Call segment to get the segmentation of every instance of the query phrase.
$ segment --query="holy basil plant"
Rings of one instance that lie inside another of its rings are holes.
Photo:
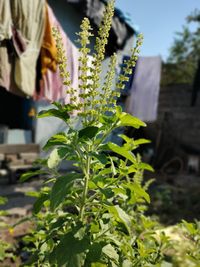
[[[34,217],[36,228],[32,234],[24,239],[31,254],[31,258],[27,265],[40,266],[94,267],[119,266],[153,266],[161,260],[162,245],[151,234],[147,229],[152,228],[153,222],[143,215],[150,198],[146,190],[149,184],[143,185],[143,170],[153,171],[150,166],[142,162],[140,156],[133,152],[140,146],[149,141],[143,139],[135,140],[124,135],[120,135],[123,141],[122,147],[112,142],[109,136],[116,129],[122,127],[132,127],[136,129],[146,126],[144,122],[124,112],[116,103],[119,96],[130,76],[138,58],[139,48],[142,42],[142,36],[138,35],[136,43],[129,60],[124,62],[125,66],[113,91],[113,83],[116,83],[115,72],[118,57],[114,54],[110,59],[109,68],[102,86],[100,79],[107,41],[114,11],[114,1],[110,1],[107,5],[96,39],[92,64],[88,67],[88,56],[90,52],[89,46],[92,28],[88,19],[84,18],[80,28],[79,39],[80,46],[79,91],[71,87],[70,75],[67,70],[67,62],[60,34],[55,28],[53,31],[57,46],[60,73],[70,98],[70,104],[53,103],[54,108],[42,111],[38,114],[39,119],[50,116],[62,119],[69,131],[58,133],[51,137],[44,146],[44,150],[49,152],[48,158],[36,161],[41,164],[39,171],[24,174],[21,178],[24,181],[31,177],[39,174],[45,177],[44,186],[37,195],[37,199],[34,205]],[[71,161],[74,166],[73,171],[60,171],[60,164],[66,161]],[[32,242],[32,246],[28,247],[28,242]],[[78,126],[73,122],[79,120]]]

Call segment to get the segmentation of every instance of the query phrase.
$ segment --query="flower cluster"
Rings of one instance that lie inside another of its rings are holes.
[[[119,80],[116,85],[116,89],[112,90],[115,76],[115,70],[117,62],[117,55],[113,54],[110,59],[109,67],[102,87],[100,85],[100,80],[102,68],[102,62],[105,57],[105,48],[107,44],[112,22],[112,18],[114,14],[114,7],[115,1],[111,0],[107,5],[104,12],[103,19],[100,25],[96,39],[94,50],[95,51],[92,56],[92,62],[89,63],[90,47],[89,49],[91,35],[93,37],[92,28],[88,19],[89,18],[84,18],[80,27],[81,31],[76,34],[80,37],[77,41],[81,46],[79,50],[80,54],[79,59],[79,86],[78,90],[79,94],[77,98],[77,89],[71,87],[70,73],[67,70],[67,60],[63,46],[62,39],[58,30],[54,28],[53,31],[57,47],[58,53],[57,52],[60,74],[63,79],[63,83],[67,86],[67,92],[70,96],[70,103],[72,107],[72,112],[78,113],[81,118],[84,125],[94,124],[99,121],[99,115],[109,111],[114,112],[116,105],[117,98],[120,96],[120,90],[123,89],[131,74],[138,58],[139,49],[142,43],[143,36],[139,34],[135,48],[133,48],[131,57],[128,61],[124,62],[125,66],[123,69],[123,74],[119,76]]]

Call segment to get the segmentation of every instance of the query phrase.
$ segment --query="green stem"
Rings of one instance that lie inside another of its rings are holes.
[[[80,218],[82,222],[84,218],[85,208],[86,202],[88,191],[88,185],[90,177],[90,168],[91,158],[88,156],[86,160],[86,167],[84,171],[85,175],[84,186],[82,199],[81,203],[80,212]]]
[[[112,127],[108,129],[108,131],[104,133],[102,137],[99,141],[94,148],[94,152],[95,151],[98,149],[99,145],[101,145],[103,142],[115,128],[117,123],[115,122],[114,126],[113,124]]]

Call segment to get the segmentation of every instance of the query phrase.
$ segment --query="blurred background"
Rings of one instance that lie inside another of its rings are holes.
[[[166,192],[162,193],[158,192],[156,198],[160,196],[165,204],[154,208],[159,214],[166,213],[164,216],[164,222],[169,218],[169,212],[173,213],[170,220],[176,220],[185,216],[189,219],[195,218],[199,218],[200,210],[200,204],[198,196],[200,192],[199,175],[200,130],[200,55],[200,4],[198,0],[186,1],[187,0],[168,1],[162,2],[158,0],[148,1],[143,0],[134,2],[129,0],[125,1],[118,0],[117,5],[127,16],[133,23],[136,29],[144,34],[144,42],[141,51],[141,57],[160,56],[162,61],[161,68],[160,86],[158,96],[157,116],[154,121],[149,121],[143,135],[153,141],[151,145],[142,151],[144,157],[151,162],[156,170],[156,180],[160,188]],[[146,105],[148,105],[148,100],[146,99]],[[143,77],[143,82],[147,78]],[[160,203],[159,198],[156,203]],[[156,90],[150,86],[152,90]]]

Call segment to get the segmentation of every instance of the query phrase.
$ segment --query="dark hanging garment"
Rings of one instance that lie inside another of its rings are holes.
[[[200,59],[199,59],[197,68],[194,79],[192,91],[191,104],[191,106],[195,106],[197,100],[198,94],[198,93],[200,90]]]
[[[115,52],[123,49],[128,39],[132,37],[135,32],[135,31],[129,24],[123,15],[123,14],[119,9],[115,8],[114,17],[113,15],[112,24],[108,40],[108,44],[106,46],[106,56],[110,56]],[[91,22],[94,29],[97,31],[103,18],[103,14],[107,0],[67,0],[67,2],[74,4],[76,8],[78,8],[84,16],[88,17]]]
[[[6,125],[8,128],[13,129],[18,129],[31,130],[32,128],[32,121],[33,119],[29,114],[30,109],[34,106],[32,99],[28,98],[21,97],[13,94],[4,89],[4,88],[0,87],[0,125]]]

